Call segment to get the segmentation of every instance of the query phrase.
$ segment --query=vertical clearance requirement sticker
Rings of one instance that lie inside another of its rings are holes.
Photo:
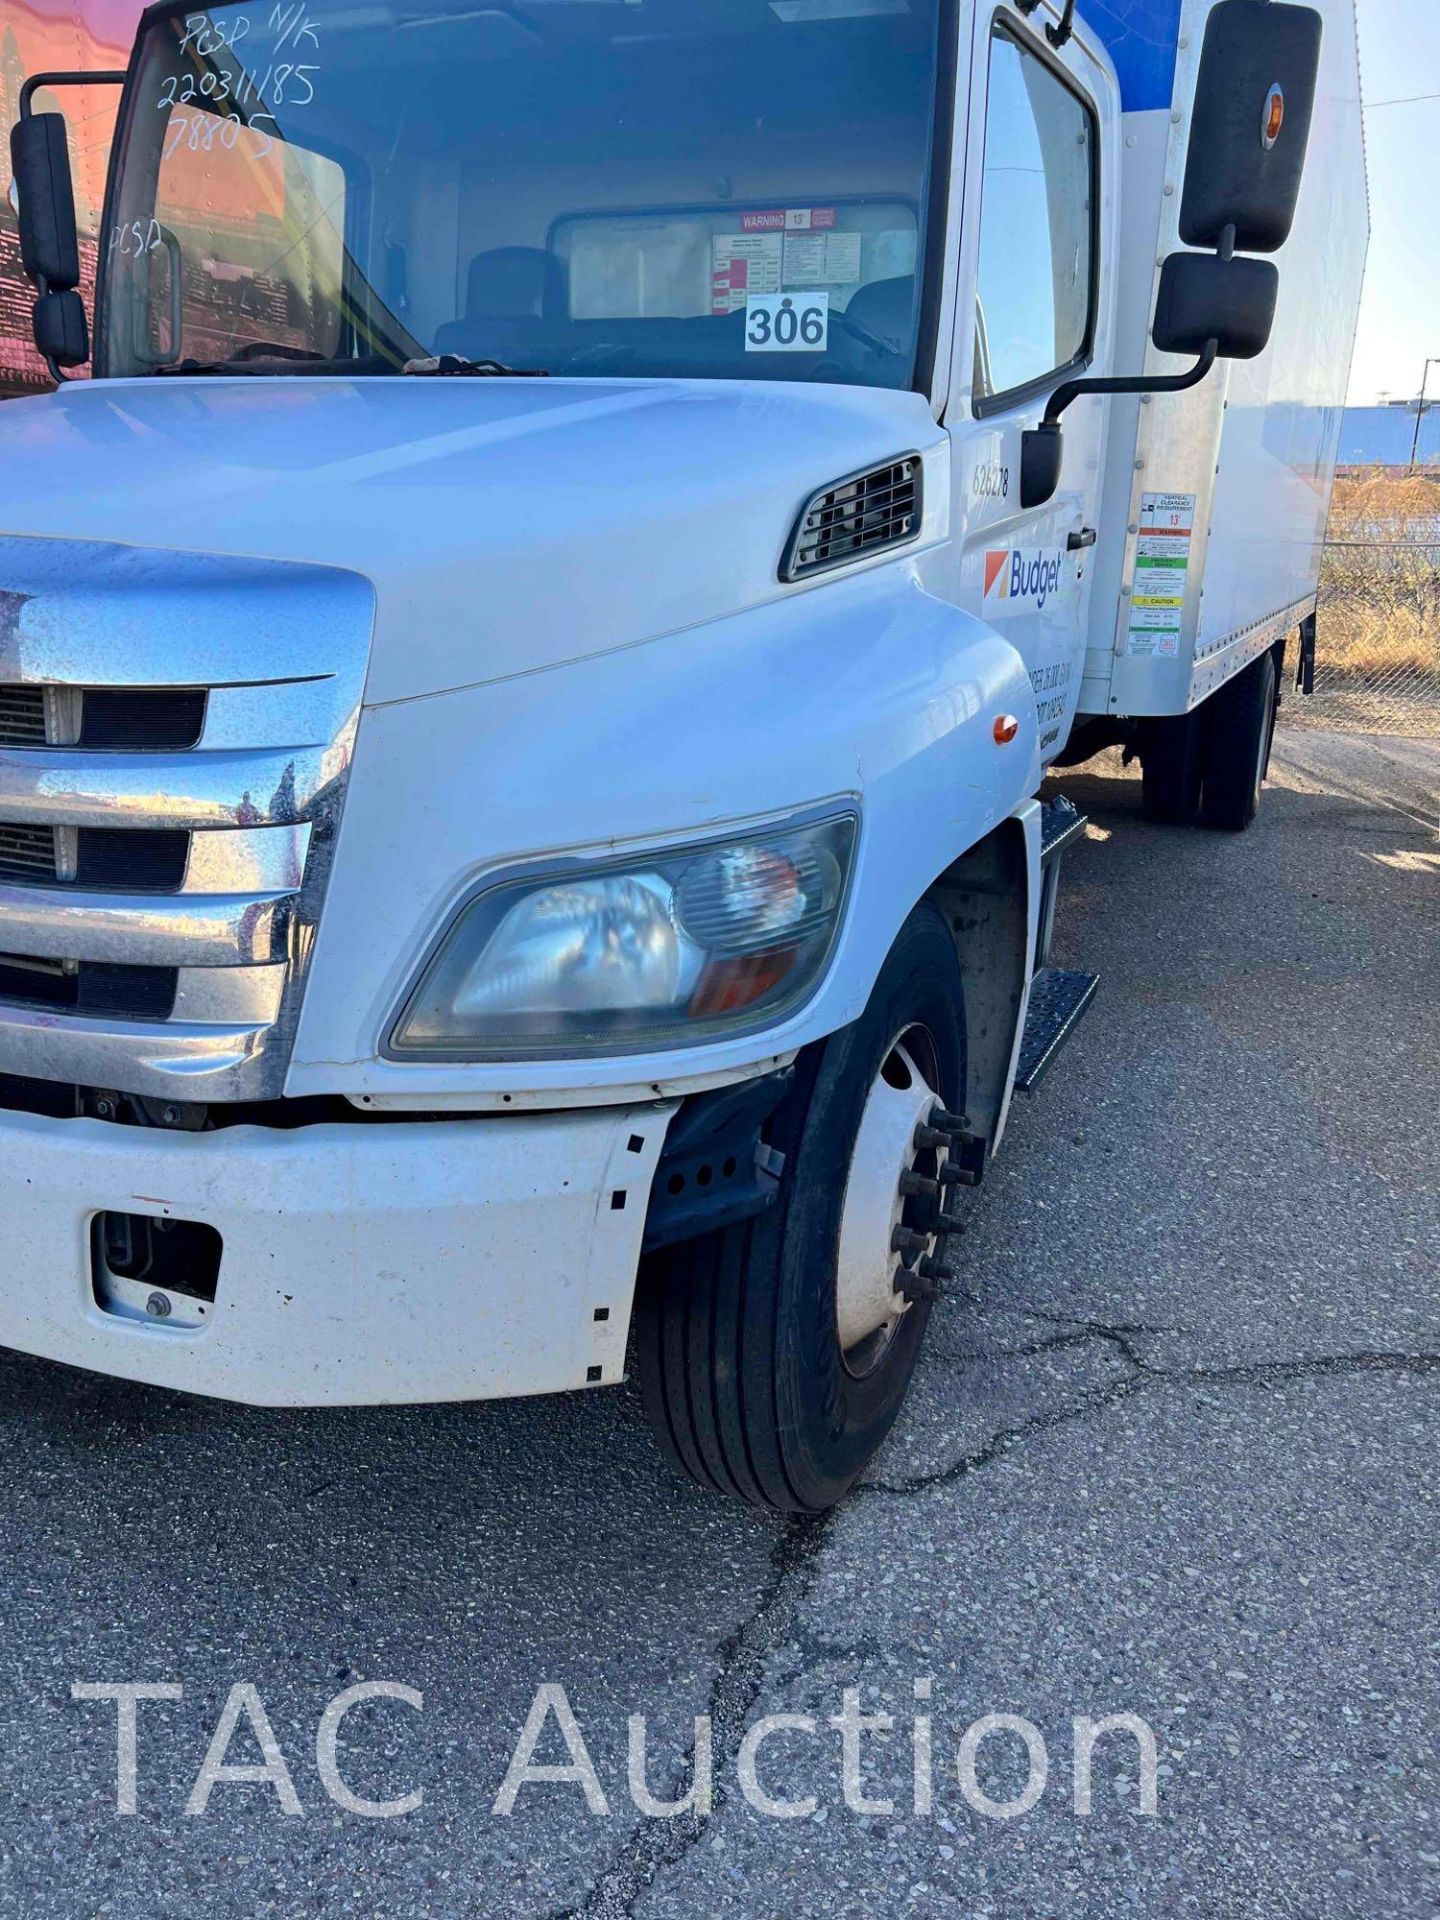
[[[1178,656],[1183,623],[1197,495],[1145,493],[1142,502],[1126,651],[1133,656]]]

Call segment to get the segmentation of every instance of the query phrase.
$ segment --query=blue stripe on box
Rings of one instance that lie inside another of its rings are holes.
[[[1172,103],[1182,0],[1081,0],[1080,12],[1103,41],[1116,66],[1120,82],[1123,108],[1126,112],[1168,109]]]

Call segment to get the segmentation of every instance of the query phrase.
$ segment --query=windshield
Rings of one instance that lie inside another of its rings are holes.
[[[100,282],[101,373],[130,376],[201,363],[270,374],[435,372],[478,361],[531,373],[809,379],[905,388],[914,379],[936,90],[939,0],[393,0],[271,0],[148,16],[126,103]]]

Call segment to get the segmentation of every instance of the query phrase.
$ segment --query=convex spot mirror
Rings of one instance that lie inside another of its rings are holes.
[[[1180,218],[1180,238],[1187,247],[1219,248],[1229,227],[1235,228],[1233,247],[1239,253],[1273,253],[1285,243],[1293,226],[1306,158],[1317,85],[1323,21],[1314,7],[1281,4],[1281,0],[1219,0],[1207,22],[1194,102]]]
[[[43,358],[61,368],[80,367],[88,361],[90,352],[85,308],[80,293],[67,289],[42,294],[34,305],[33,334],[37,348]]]
[[[1246,360],[1264,352],[1273,331],[1279,292],[1279,272],[1273,263],[1260,260],[1183,253],[1169,256],[1162,269],[1152,336],[1158,350],[1179,355],[1200,355],[1213,339],[1220,358]]]
[[[1062,472],[1064,444],[1062,428],[1057,423],[1043,425],[1023,433],[1020,482],[1020,502],[1022,509],[1031,509],[1045,504],[1053,498],[1059,486]]]

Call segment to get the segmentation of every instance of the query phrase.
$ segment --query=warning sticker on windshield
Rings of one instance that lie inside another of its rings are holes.
[[[1145,493],[1142,500],[1126,648],[1128,655],[1139,657],[1177,657],[1183,626],[1197,496],[1185,494]]]
[[[777,294],[751,295],[746,300],[746,352],[824,352],[828,341],[829,294],[823,291],[804,295]]]
[[[830,232],[791,234],[784,241],[783,277],[786,288],[855,285],[861,278],[861,234]]]
[[[806,231],[833,228],[837,222],[837,209],[833,207],[777,209],[741,214],[742,229],[747,232],[790,231]]]

